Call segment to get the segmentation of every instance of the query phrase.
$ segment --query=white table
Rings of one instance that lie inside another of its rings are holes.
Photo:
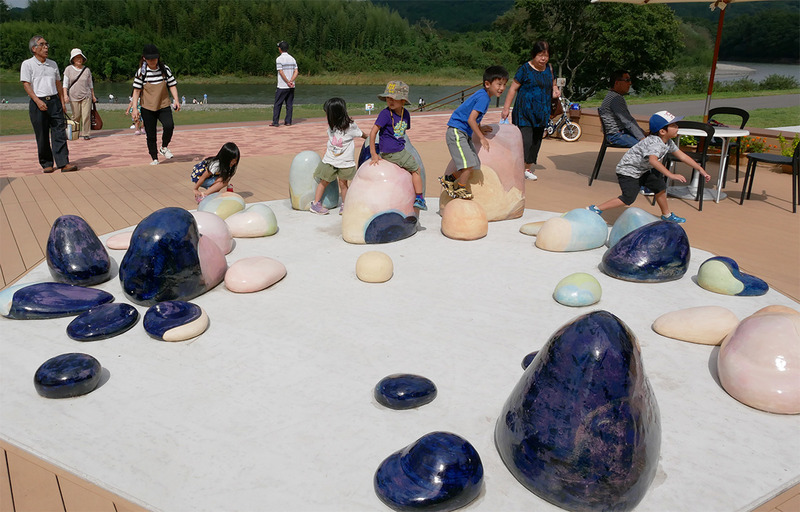
[[[724,184],[725,170],[727,164],[730,139],[747,136],[751,133],[744,129],[739,129],[727,127],[714,127],[714,137],[722,139],[719,170],[719,174],[717,182],[716,196],[712,189],[704,189],[704,199],[714,199],[717,204],[720,200],[728,196],[721,191]],[[677,186],[669,187],[667,191],[670,196],[677,197],[684,199],[694,199],[697,195],[697,191],[699,184],[700,175],[697,171],[693,171],[691,182],[688,186]],[[678,134],[697,137],[706,137],[706,132],[697,129],[685,128],[679,128]]]

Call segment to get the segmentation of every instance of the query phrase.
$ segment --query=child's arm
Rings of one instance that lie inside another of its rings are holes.
[[[478,138],[482,147],[487,151],[489,150],[489,141],[484,135],[491,132],[491,128],[488,126],[482,126],[478,123],[477,119],[480,114],[480,112],[476,110],[472,110],[468,119],[468,124]]]
[[[376,150],[375,145],[376,137],[379,131],[380,127],[377,125],[373,125],[372,129],[369,136],[369,142],[371,157],[371,165],[377,164],[381,159]]]
[[[687,178],[679,174],[672,173],[661,163],[659,158],[655,155],[649,155],[648,161],[652,167],[669,178],[680,182],[685,183]]]
[[[206,180],[212,176],[210,172],[207,170],[203,172],[203,173],[194,184],[193,189],[195,197],[198,201],[203,199],[206,194],[199,190],[202,184]]]
[[[218,192],[224,188],[227,184],[228,183],[223,182],[222,178],[218,177],[214,183],[207,189],[205,195],[208,195],[213,193]]]
[[[706,182],[710,181],[711,177],[696,161],[687,155],[679,149],[670,154],[682,162],[688,165],[699,172],[704,178]]]

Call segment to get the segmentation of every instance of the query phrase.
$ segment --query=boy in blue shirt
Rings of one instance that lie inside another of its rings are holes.
[[[444,189],[451,198],[472,199],[472,194],[466,189],[472,170],[480,168],[480,161],[472,141],[472,134],[476,134],[479,141],[485,151],[489,151],[489,141],[484,135],[491,132],[490,126],[480,126],[480,122],[488,109],[491,97],[500,97],[504,91],[509,76],[507,70],[501,66],[491,66],[485,70],[483,78],[483,88],[474,93],[460,106],[452,114],[447,124],[446,141],[450,154],[457,168],[452,174],[439,177],[439,181]]]

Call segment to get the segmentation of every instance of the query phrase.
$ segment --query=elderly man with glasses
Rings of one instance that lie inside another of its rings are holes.
[[[43,37],[36,35],[29,40],[29,48],[33,56],[22,63],[20,73],[20,79],[26,92],[30,96],[29,113],[37,144],[39,161],[44,173],[51,173],[57,168],[64,172],[78,171],[77,166],[70,164],[66,137],[65,108],[61,79],[57,64],[49,58],[49,45]]]
[[[631,85],[630,74],[626,71],[618,70],[611,75],[610,88],[598,110],[606,131],[605,136],[608,141],[619,146],[632,147],[640,140],[645,139],[645,134],[629,111],[624,96],[629,92]]]

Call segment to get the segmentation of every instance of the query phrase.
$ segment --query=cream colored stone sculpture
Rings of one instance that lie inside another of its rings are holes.
[[[479,141],[472,137],[478,156],[481,161],[481,169],[473,172],[469,181],[469,187],[473,195],[473,200],[479,203],[485,211],[488,221],[497,221],[522,217],[525,204],[524,164],[521,134],[516,126],[509,124],[489,124],[493,131],[487,135],[490,145],[489,151],[484,150]],[[442,192],[440,196],[440,205],[442,209],[452,200],[446,193]],[[455,162],[451,161],[445,172],[449,174],[456,170]]]
[[[441,230],[443,234],[449,238],[459,240],[475,240],[485,237],[488,232],[488,220],[486,214],[480,204],[474,200],[456,199],[449,202],[444,208],[442,215]]]
[[[800,414],[800,313],[786,308],[767,307],[744,319],[724,340],[718,355],[718,371],[720,382],[725,391],[737,400],[751,407],[769,412],[781,414]]]
[[[233,237],[238,238],[248,238],[268,236],[275,234],[278,230],[277,218],[272,210],[269,206],[262,204],[253,204],[243,211],[228,217],[225,221],[230,229]]]
[[[224,219],[246,208],[244,198],[233,192],[224,191],[211,194],[205,197],[198,205],[197,210],[207,212],[213,213]]]
[[[719,345],[725,337],[736,328],[739,323],[739,318],[731,311],[726,308],[718,306],[701,306],[673,311],[660,316],[655,321],[652,326],[654,331],[663,336],[687,342],[709,345]]]
[[[225,287],[231,291],[238,293],[250,293],[259,291],[269,287],[276,283],[285,277],[287,273],[286,267],[280,262],[271,258],[260,256],[241,259],[235,262],[229,267],[225,275]]]
[[[356,262],[356,276],[362,281],[370,283],[380,283],[388,281],[393,276],[393,263],[390,257],[385,253],[378,251],[368,251],[361,255]]]
[[[534,222],[527,223],[521,226],[519,231],[523,234],[530,236],[537,236],[542,226],[546,221],[540,221]]]
[[[538,233],[535,244],[540,249],[557,252],[566,252],[587,250],[600,247],[605,244],[608,233],[608,227],[601,217],[585,209],[577,209],[567,212],[564,216],[549,219],[543,224]]]

